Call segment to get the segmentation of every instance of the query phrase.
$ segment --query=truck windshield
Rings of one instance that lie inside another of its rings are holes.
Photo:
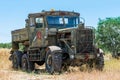
[[[60,28],[64,28],[77,27],[77,26],[79,22],[79,17],[69,16],[47,16],[47,22],[49,27],[52,28],[50,27]]]

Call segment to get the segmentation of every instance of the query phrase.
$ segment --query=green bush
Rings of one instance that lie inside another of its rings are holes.
[[[12,44],[10,43],[0,43],[0,48],[9,48],[9,50],[12,46]]]

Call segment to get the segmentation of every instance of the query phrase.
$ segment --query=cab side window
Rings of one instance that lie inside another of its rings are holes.
[[[37,28],[42,28],[43,26],[43,19],[44,18],[40,17],[35,19],[36,27]]]
[[[30,27],[34,27],[35,25],[35,21],[33,17],[30,17]]]

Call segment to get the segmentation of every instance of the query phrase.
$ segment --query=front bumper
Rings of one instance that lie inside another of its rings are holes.
[[[77,59],[83,59],[81,60],[88,59],[95,59],[96,56],[93,54],[83,54],[85,55],[81,54],[75,54],[74,58]]]

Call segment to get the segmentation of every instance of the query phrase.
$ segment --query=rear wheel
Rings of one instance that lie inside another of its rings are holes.
[[[13,69],[20,69],[21,67],[21,59],[23,54],[21,54],[23,53],[19,51],[15,51],[12,56],[13,60],[12,58],[12,65]]]

